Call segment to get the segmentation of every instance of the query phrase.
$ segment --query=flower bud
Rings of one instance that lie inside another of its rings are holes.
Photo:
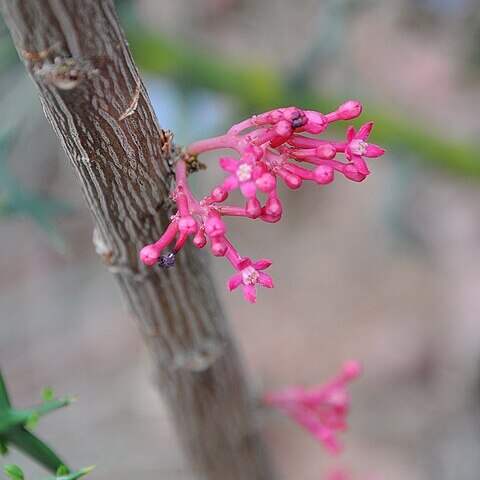
[[[365,179],[367,175],[359,172],[358,171],[354,164],[347,164],[343,172],[346,178],[356,182],[360,182],[364,180]]]
[[[289,188],[294,189],[298,189],[302,184],[302,179],[297,175],[286,172],[282,177],[285,183]]]
[[[318,146],[315,151],[315,155],[320,158],[325,159],[333,159],[337,153],[336,148],[329,144],[324,144],[319,146]]]
[[[266,212],[265,208],[266,207],[262,208],[262,212],[260,216],[259,217],[261,220],[270,223],[274,223],[278,222],[281,218],[281,214],[276,216],[277,215],[271,215],[267,213]]]
[[[268,215],[278,216],[281,215],[282,211],[283,210],[282,205],[278,198],[273,197],[268,199],[264,208],[265,208],[265,213]]]
[[[315,180],[317,184],[323,185],[328,184],[332,182],[334,178],[334,169],[331,167],[327,165],[319,165],[314,171]]]
[[[212,190],[211,197],[212,198],[214,202],[223,202],[228,196],[228,192],[221,188],[222,187],[217,186]]]
[[[260,215],[261,211],[261,207],[260,203],[257,198],[253,197],[254,198],[249,198],[246,203],[246,207],[245,209],[246,213],[249,218],[256,218]]]
[[[328,122],[325,116],[321,113],[314,111],[304,111],[308,121],[305,126],[304,124],[303,130],[304,130],[312,134],[317,134],[321,133],[327,128]]]
[[[362,105],[358,101],[354,100],[349,100],[340,106],[337,110],[340,119],[344,120],[348,120],[356,118],[361,114],[362,110]]]
[[[291,123],[285,120],[281,120],[283,121],[278,122],[275,127],[275,131],[279,136],[284,137],[289,137],[293,134],[293,129]]]
[[[259,177],[255,182],[258,189],[263,192],[269,192],[275,188],[276,184],[276,180],[275,176],[270,173],[265,173]]]
[[[214,237],[214,238],[211,239],[210,247],[213,255],[216,256],[223,256],[225,255],[227,250],[227,246],[225,242],[224,242],[220,239]]]
[[[159,253],[156,248],[152,245],[148,245],[144,247],[143,247],[140,252],[140,260],[145,264],[149,266],[153,265],[157,262],[159,257]]]
[[[194,245],[198,248],[203,248],[206,244],[207,242],[205,234],[203,230],[201,229],[200,228],[194,237],[193,240]]]
[[[362,370],[361,366],[359,362],[355,360],[349,360],[344,363],[342,370],[344,376],[346,380],[349,380],[357,378],[361,375]]]
[[[209,217],[205,224],[205,233],[210,237],[216,237],[224,235],[226,232],[226,227],[225,225],[219,216],[214,215]]]
[[[189,235],[196,233],[198,229],[198,225],[196,221],[192,216],[188,215],[189,216],[182,217],[179,221],[178,223],[179,231],[184,234]]]

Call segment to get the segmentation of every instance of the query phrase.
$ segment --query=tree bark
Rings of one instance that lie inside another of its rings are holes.
[[[107,0],[0,0],[0,5],[20,56],[37,87],[44,111],[60,140],[78,178],[95,221],[94,240],[96,249],[118,282],[122,293],[134,314],[155,364],[158,383],[165,396],[186,455],[197,478],[216,480],[267,480],[274,477],[261,436],[239,358],[225,318],[216,296],[204,257],[189,246],[179,254],[175,268],[165,271],[143,266],[138,258],[139,248],[157,239],[168,223],[171,204],[168,197],[172,179],[172,166],[179,151],[172,143],[172,135],[160,129],[136,67],[131,57],[112,2]]]

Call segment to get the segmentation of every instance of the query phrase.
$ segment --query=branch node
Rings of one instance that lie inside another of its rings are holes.
[[[47,60],[34,63],[32,69],[34,75],[45,83],[52,85],[61,90],[69,91],[75,88],[86,79],[98,74],[100,70],[92,68],[91,62],[81,59],[70,57],[60,57],[56,56],[53,63]]]
[[[216,339],[210,339],[203,342],[193,350],[176,356],[173,368],[176,369],[181,369],[194,372],[201,372],[206,370],[212,366],[225,352],[225,343]]]

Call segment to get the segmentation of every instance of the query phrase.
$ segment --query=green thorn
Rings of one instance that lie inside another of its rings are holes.
[[[56,472],[56,476],[58,477],[68,475],[69,471],[67,467],[64,465],[60,465]]]
[[[46,402],[53,399],[55,396],[53,390],[50,388],[47,387],[43,389],[42,394],[42,399]]]
[[[34,429],[38,424],[40,417],[41,416],[37,413],[34,413],[28,417],[26,424],[25,422],[25,427],[29,429]]]
[[[46,479],[49,480],[76,480],[81,477],[87,474],[95,468],[95,466],[90,466],[80,470],[62,475],[58,475],[58,472],[55,479]]]
[[[85,475],[92,471],[92,470],[97,467],[94,465],[92,466],[86,467],[76,472],[74,472],[67,477],[69,477],[68,480],[75,480],[80,477]]]

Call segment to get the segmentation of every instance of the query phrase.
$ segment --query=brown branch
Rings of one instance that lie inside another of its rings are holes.
[[[254,416],[254,412],[232,337],[215,293],[204,257],[188,247],[179,255],[176,267],[167,272],[145,267],[138,260],[139,248],[157,238],[167,224],[170,204],[168,198],[171,168],[178,150],[172,143],[170,134],[160,129],[135,65],[131,57],[111,0],[0,0],[0,4],[17,49],[38,90],[45,113],[58,136],[78,178],[95,222],[94,243],[97,251],[119,283],[122,294],[135,317],[156,366],[157,379],[167,400],[187,457],[198,477],[216,480],[270,480],[273,476]]]

